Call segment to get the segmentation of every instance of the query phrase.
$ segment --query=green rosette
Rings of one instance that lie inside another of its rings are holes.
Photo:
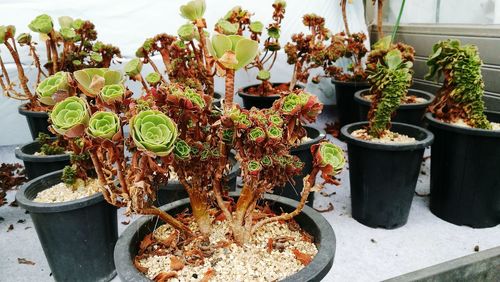
[[[177,126],[173,120],[160,111],[154,110],[146,110],[148,111],[143,111],[133,117],[130,122],[131,132],[132,137],[135,144],[140,150],[148,151],[158,156],[166,156],[174,149],[174,145],[178,134]]]
[[[62,101],[57,103],[50,114],[50,117],[52,124],[53,129],[58,133],[66,136],[71,138],[81,136],[88,124],[89,120],[89,114],[86,103],[83,99],[78,97],[73,96],[69,97]]]
[[[68,91],[70,87],[68,83],[68,73],[64,72],[57,72],[57,73],[44,79],[36,88],[36,92],[38,96],[38,100],[42,103],[46,105],[54,105],[57,103],[53,99],[53,95],[59,91]]]
[[[119,132],[120,128],[120,122],[119,118],[116,114],[112,112],[98,111],[92,115],[89,121],[89,125],[87,129],[87,133],[91,136],[95,138],[112,139],[115,134]]]

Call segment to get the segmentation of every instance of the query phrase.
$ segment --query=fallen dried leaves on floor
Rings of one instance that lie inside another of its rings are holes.
[[[6,196],[6,192],[24,183],[27,179],[24,173],[24,167],[20,164],[17,163],[13,164],[2,163],[0,166],[0,206],[6,204],[5,198]]]
[[[19,264],[35,265],[35,262],[28,260],[24,258],[17,258]]]
[[[319,209],[315,208],[315,210],[321,213],[332,211],[334,210],[334,207],[332,203],[331,202],[327,205],[329,206],[325,209]]]

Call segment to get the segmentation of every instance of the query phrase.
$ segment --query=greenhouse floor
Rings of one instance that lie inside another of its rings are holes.
[[[500,226],[483,229],[478,229],[450,224],[434,216],[429,209],[429,167],[430,161],[427,157],[421,171],[407,224],[395,230],[375,229],[364,226],[351,217],[351,213],[348,168],[341,175],[342,186],[336,187],[325,187],[326,194],[335,193],[327,198],[316,192],[315,208],[323,210],[329,208],[329,203],[333,204],[334,210],[322,213],[332,226],[335,232],[337,241],[335,257],[333,267],[323,281],[380,281],[467,255],[494,247],[500,246]],[[0,281],[52,281],[50,269],[45,258],[30,217],[21,208],[4,205],[0,210]],[[13,151],[14,147],[0,147],[0,162],[16,162]],[[119,210],[119,233],[127,227],[123,222],[128,222],[130,218],[125,218]],[[9,203],[13,201],[16,191],[9,191],[7,197]],[[325,123],[320,120],[315,126],[322,129]],[[345,144],[335,139],[334,141],[345,148]],[[431,151],[427,150],[425,155],[429,156]],[[23,259],[35,264],[27,264]],[[121,281],[118,277],[112,281]],[[138,217],[132,217],[131,221]]]

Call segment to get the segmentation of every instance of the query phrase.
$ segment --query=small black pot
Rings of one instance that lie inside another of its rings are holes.
[[[397,122],[415,125],[418,126],[422,126],[424,122],[423,118],[427,108],[434,100],[435,96],[430,93],[429,92],[415,89],[409,89],[408,95],[413,95],[417,97],[426,99],[427,101],[423,103],[407,104],[401,104],[397,110],[394,117],[392,119],[393,122]],[[371,105],[371,101],[364,99],[363,96],[369,93],[369,89],[366,89],[355,92],[354,99],[358,105],[359,113],[359,121],[366,121],[369,110]]]
[[[336,246],[335,234],[331,226],[321,214],[306,205],[301,213],[294,218],[297,223],[306,231],[314,237],[318,252],[310,264],[297,273],[286,278],[282,281],[292,282],[293,281],[320,281],[329,271],[332,266],[334,258]],[[138,251],[140,243],[145,236],[153,231],[157,226],[155,217],[149,216],[143,216],[129,225],[119,238],[115,248],[115,262],[118,274],[122,281],[146,282],[151,281],[136,269],[133,262],[134,258]],[[277,212],[292,212],[298,204],[296,201],[274,195],[267,195],[263,198],[271,203],[270,207]],[[173,216],[189,207],[189,199],[183,199],[161,207],[161,209],[166,211]],[[230,196],[236,199],[240,196],[233,191]]]
[[[249,88],[258,86],[261,84],[253,84],[238,90],[237,93],[243,100],[243,107],[246,109],[250,109],[254,107],[258,109],[264,109],[271,108],[273,103],[280,98],[280,95],[262,96],[248,94],[247,91]],[[295,85],[295,89],[304,89],[304,85]],[[272,83],[273,87],[283,84],[284,83]]]
[[[34,155],[35,153],[40,151],[40,145],[38,141],[35,141],[30,143],[26,144],[15,150],[15,156],[24,162],[25,171],[28,179],[33,179],[39,176],[55,171],[63,169],[65,166],[70,164],[70,154],[60,154],[56,155],[40,156]]]
[[[279,195],[285,197],[290,198],[294,200],[299,201],[301,197],[301,193],[303,189],[303,179],[306,175],[310,174],[312,170],[312,166],[313,158],[311,151],[311,146],[320,142],[325,136],[325,132],[322,130],[307,126],[304,126],[307,132],[307,136],[312,139],[301,144],[297,147],[291,150],[291,154],[299,157],[304,164],[301,174],[294,177],[295,184],[287,183],[284,188],[274,188],[273,194]],[[312,207],[314,202],[314,193],[310,193],[308,197],[307,205]]]
[[[430,112],[425,115],[429,125],[429,128],[436,136],[431,152],[430,205],[431,212],[440,218],[454,224],[470,226],[476,228],[492,227],[500,224],[500,173],[499,169],[500,159],[500,131],[493,131],[457,126],[435,119]],[[488,119],[499,122],[500,120],[494,120],[494,115],[488,115]]]
[[[179,200],[184,199],[189,197],[187,192],[183,185],[177,180],[169,180],[167,185],[160,186],[157,193],[157,206],[163,205]],[[236,183],[240,168],[239,164],[232,155],[230,158],[233,166],[228,176],[227,174],[227,189],[230,191],[236,191]]]
[[[213,100],[212,101],[212,105],[216,106],[216,107],[220,108],[221,106],[222,95],[220,93],[216,92],[214,92]]]
[[[46,133],[50,136],[56,136],[51,132],[50,132],[48,128],[50,124],[48,120],[49,117],[47,112],[42,112],[30,111],[25,109],[25,105],[20,105],[18,108],[18,112],[26,117],[28,124],[33,140],[37,138],[40,132]]]
[[[101,193],[77,200],[59,203],[40,203],[31,201],[36,197],[37,193],[61,182],[62,171],[56,171],[34,179],[23,185],[16,195],[16,199],[20,206],[29,212],[55,281],[110,281],[116,274],[113,258],[113,252],[117,237],[117,209],[107,203]]]
[[[370,86],[367,81],[340,81],[333,79],[331,80],[335,87],[336,103],[337,108],[338,112],[338,120],[341,127],[348,124],[359,121],[359,111],[357,105],[354,101],[354,95],[357,91],[369,88]]]
[[[341,133],[348,146],[349,171],[351,191],[352,214],[354,219],[367,226],[391,229],[403,226],[407,221],[419,173],[425,147],[430,146],[434,138],[432,133],[425,129],[416,126],[399,123],[392,123],[391,131],[414,137],[417,141],[411,144],[384,144],[366,141],[351,136],[352,132],[367,126],[369,122],[359,122],[342,127]]]

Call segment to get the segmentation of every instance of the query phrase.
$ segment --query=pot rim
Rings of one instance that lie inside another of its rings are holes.
[[[31,111],[26,109],[25,106],[28,104],[26,103],[19,105],[18,110],[18,111],[21,115],[34,117],[47,118],[48,120],[48,112],[42,111]]]
[[[434,100],[435,99],[435,95],[431,94],[430,92],[417,89],[410,88],[408,91],[408,94],[413,93],[417,93],[417,95],[416,96],[427,99],[427,101],[418,103],[406,104],[401,104],[399,105],[399,109],[419,109],[424,108],[431,104]],[[372,102],[363,98],[363,94],[364,94],[370,90],[368,89],[361,89],[363,90],[356,91],[354,95],[354,100],[359,104],[361,104],[367,106],[371,106]]]
[[[331,244],[335,246],[336,242],[335,234],[332,227],[322,215],[309,206],[305,205],[302,211],[305,215],[313,220],[320,231],[321,236],[318,238],[318,252],[315,256],[310,264],[298,272],[280,281],[310,281],[314,278],[319,279],[323,278],[329,271],[333,263],[335,251]],[[133,258],[130,254],[129,249],[130,242],[134,239],[141,226],[154,218],[153,216],[141,216],[127,227],[120,236],[115,246],[114,256],[116,267],[119,277],[125,281],[152,281],[136,269],[133,263]],[[297,201],[287,198],[266,193],[263,199],[294,207],[298,205]],[[181,205],[189,204],[189,199],[182,199],[162,206],[161,209],[167,211]],[[234,197],[239,196],[239,192],[230,192],[229,196]]]
[[[237,90],[237,94],[241,97],[245,97],[264,99],[274,100],[279,98],[281,96],[279,95],[274,95],[264,96],[249,94],[245,92],[247,88],[259,86],[262,83],[256,83],[258,84],[253,84],[240,88]],[[302,83],[298,83],[294,86],[299,89],[305,89],[305,85],[301,84]],[[291,82],[272,82],[271,84],[275,85],[278,84],[278,85],[283,84],[288,84]]]
[[[457,133],[467,135],[476,136],[491,137],[500,138],[500,130],[490,130],[475,128],[461,126],[455,125],[436,119],[432,113],[429,112],[424,115],[429,124],[434,126],[437,128]],[[493,111],[488,111],[491,112]]]
[[[37,156],[33,154],[29,154],[24,152],[25,148],[36,143],[38,143],[38,141],[34,140],[36,141],[30,142],[28,143],[16,148],[15,151],[15,155],[18,159],[29,162],[54,162],[65,161],[70,159],[70,154],[67,153],[54,155],[49,155]],[[51,140],[55,140],[55,137],[52,137]]]
[[[392,122],[392,128],[397,127],[405,127],[414,129],[423,133],[427,136],[423,140],[418,140],[414,143],[406,144],[388,144],[373,142],[356,138],[351,135],[350,133],[357,129],[361,129],[363,127],[368,125],[368,121],[364,121],[362,122],[358,122],[346,125],[341,128],[341,134],[344,139],[346,143],[355,145],[371,149],[389,151],[410,151],[415,150],[422,149],[431,145],[434,139],[434,134],[428,130],[417,126],[403,123]]]
[[[308,128],[313,130],[317,132],[318,134],[318,136],[317,137],[307,141],[307,142],[302,143],[296,147],[293,148],[289,151],[291,152],[295,152],[304,150],[308,150],[311,146],[320,142],[320,140],[325,138],[326,136],[326,132],[322,129],[314,127],[309,125],[305,125],[304,128]]]
[[[345,81],[336,80],[335,78],[331,78],[331,82],[334,84],[345,85],[351,85],[368,86],[366,87],[370,86],[370,84],[367,80],[355,81],[357,80]]]
[[[30,212],[37,213],[51,213],[71,211],[93,205],[103,201],[105,201],[104,197],[101,192],[96,193],[92,195],[79,199],[64,202],[56,203],[43,203],[35,202],[31,199],[26,196],[26,192],[30,187],[36,183],[41,182],[48,178],[60,178],[63,170],[59,170],[37,177],[22,185],[16,194],[16,200],[20,206]],[[47,187],[43,190],[50,188],[51,187]]]

